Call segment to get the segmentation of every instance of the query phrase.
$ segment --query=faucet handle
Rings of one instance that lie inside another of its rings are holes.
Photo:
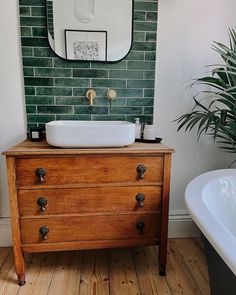
[[[93,101],[96,96],[96,94],[95,90],[91,89],[88,89],[86,92],[86,96],[89,101],[89,105],[93,105]]]

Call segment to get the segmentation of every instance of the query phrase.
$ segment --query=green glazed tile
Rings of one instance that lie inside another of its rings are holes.
[[[28,37],[32,35],[32,29],[29,27],[21,27],[21,36],[26,37]]]
[[[156,49],[156,42],[133,42],[132,50],[133,48],[133,50],[142,51],[155,51]]]
[[[22,56],[25,57],[29,57],[33,55],[33,49],[28,47],[22,47]]]
[[[122,89],[115,88],[118,97],[143,97],[143,90],[141,89],[130,89],[126,88]]]
[[[156,33],[154,32],[147,32],[146,35],[146,41],[149,41],[147,42],[151,41],[155,41],[156,43]]]
[[[35,68],[35,76],[48,77],[71,77],[72,75],[72,71],[71,69],[67,69],[51,68]]]
[[[56,120],[89,120],[90,122],[91,118],[91,115],[89,114],[84,114],[68,115],[62,115],[58,114],[57,116],[56,114]]]
[[[157,23],[153,22],[137,22],[137,20],[134,24],[134,30],[137,31],[152,31],[156,32],[157,28]]]
[[[26,98],[26,104],[43,105],[50,105],[54,104],[54,98],[50,96],[28,96],[24,97]]]
[[[105,121],[111,121],[122,120],[126,120],[126,116],[124,115],[92,115],[92,120]]]
[[[52,65],[52,59],[46,58],[40,58],[28,57],[24,57],[23,60],[23,65],[25,66],[42,67],[51,67]]]
[[[144,74],[144,79],[153,79],[154,81],[155,77],[155,71],[145,71]]]
[[[157,21],[157,12],[147,12],[147,15],[146,20],[149,21],[155,21],[153,22]]]
[[[151,114],[152,116],[153,112],[153,107],[144,107],[144,114],[147,115]]]
[[[33,122],[42,123],[46,123],[52,121],[56,120],[55,119],[55,115],[43,115],[35,114],[33,115],[28,115],[27,118],[29,123],[35,123]]]
[[[64,114],[71,113],[69,114],[73,113],[73,107],[71,106],[38,106],[38,113],[41,114],[39,113],[48,114],[46,113],[55,114]]]
[[[128,68],[128,69],[132,69],[147,70],[155,70],[155,61],[129,61],[127,62]]]
[[[73,96],[80,96],[85,97],[86,95],[87,88],[73,88]]]
[[[54,96],[72,96],[72,89],[70,88],[65,88],[67,87],[62,88],[58,87],[37,87],[36,90],[37,95],[41,95],[45,96],[49,95]]]
[[[144,60],[144,52],[136,51],[131,51],[126,58],[126,60]]]
[[[56,100],[56,105],[86,105],[88,104],[87,99],[88,98],[74,97],[57,97]]]
[[[30,67],[24,67],[23,70],[24,76],[26,77],[30,76],[34,76],[34,69]]]
[[[144,97],[154,97],[154,89],[144,89]]]
[[[153,98],[128,98],[127,101],[127,105],[130,106],[153,106]]]
[[[45,0],[19,0],[20,5],[24,5],[37,6],[44,6],[45,4]]]
[[[120,61],[116,63],[91,63],[91,68],[95,68],[100,69],[100,68],[107,69],[125,69],[126,67],[126,62],[127,61],[123,60],[121,61]]]
[[[33,48],[34,56],[37,57],[54,57],[56,56],[50,48],[39,48],[35,47]]]
[[[45,16],[46,14],[46,12],[45,7],[33,7],[31,8],[32,14],[32,16]]]
[[[45,37],[47,36],[47,32],[46,28],[32,28],[32,30],[33,36],[40,37]]]
[[[111,79],[92,79],[91,84],[92,87],[110,87],[108,88],[115,87],[120,87],[122,88],[126,86],[126,82],[125,80]]]
[[[128,80],[127,85],[128,88],[154,88],[154,85],[155,81],[153,80]]]
[[[134,14],[134,20],[137,21],[145,21],[146,19],[146,13],[144,12],[139,11],[135,11]]]
[[[142,79],[143,77],[143,73],[139,71],[127,70],[109,70],[109,78],[118,78],[135,79]]]
[[[156,12],[157,10],[157,3],[155,2],[149,2],[139,1],[135,1],[134,4],[134,9],[135,11],[139,10],[144,11],[152,11]]]
[[[89,79],[85,79],[71,78],[55,78],[54,81],[54,85],[57,86],[74,87],[89,87]]]
[[[57,67],[61,68],[65,67],[66,68],[90,68],[90,63],[88,62],[69,61],[66,61],[59,58],[55,58],[54,61],[54,65],[55,69]]]
[[[48,43],[47,38],[30,37],[22,37],[21,40],[22,46],[28,46],[32,47],[36,46],[41,47],[48,47]]]
[[[31,12],[30,7],[25,6],[21,6],[23,7],[20,7],[20,16],[30,16],[31,14]]]
[[[35,95],[35,87],[30,87],[26,86],[24,87],[25,91],[25,95]]]
[[[52,86],[53,84],[53,79],[51,78],[44,78],[32,77],[28,78],[28,77],[24,79],[26,87],[27,86]]]
[[[108,114],[108,108],[106,107],[90,106],[75,106],[74,109],[75,114]]]
[[[73,76],[76,77],[80,77],[97,78],[107,78],[108,76],[108,72],[107,70],[87,69],[74,69],[73,72]]]
[[[144,32],[134,32],[133,35],[133,41],[145,41],[145,37],[146,33]]]
[[[110,114],[124,114],[129,115],[133,114],[140,115],[142,114],[142,107],[112,107],[110,110]]]
[[[34,105],[35,106],[30,105],[32,106],[27,105],[26,108],[27,115],[28,114],[36,113],[36,106]]]
[[[39,26],[46,27],[46,17],[20,17],[20,22],[21,26]]]

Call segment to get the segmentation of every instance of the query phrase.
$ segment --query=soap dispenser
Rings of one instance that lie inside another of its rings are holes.
[[[135,118],[135,139],[141,139],[141,124],[139,118]]]

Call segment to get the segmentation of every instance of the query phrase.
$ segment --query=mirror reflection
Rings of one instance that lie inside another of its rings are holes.
[[[87,61],[103,61],[114,62],[123,59],[128,53],[131,47],[132,41],[133,17],[133,0],[47,0],[47,17],[48,39],[50,45],[52,49],[59,57],[70,60]]]

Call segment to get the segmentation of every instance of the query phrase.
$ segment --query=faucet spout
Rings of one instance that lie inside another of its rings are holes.
[[[89,101],[89,105],[93,106],[91,105],[93,105],[93,101],[96,96],[96,92],[92,89],[88,89],[86,93],[86,96]]]

